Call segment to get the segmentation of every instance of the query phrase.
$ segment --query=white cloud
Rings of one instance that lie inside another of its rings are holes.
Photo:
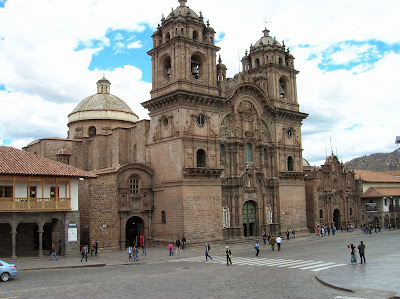
[[[135,49],[142,48],[143,46],[142,42],[140,41],[134,41],[136,42],[132,42],[127,45],[127,48],[130,49]]]
[[[333,61],[333,63],[338,64],[347,64],[350,62],[359,61],[361,60],[363,56],[367,55],[370,56],[374,52],[377,56],[377,51],[376,47],[368,44],[360,45],[349,45],[341,44],[340,46],[340,50],[331,54],[330,57]]]
[[[209,20],[219,37],[222,32],[226,35],[218,44],[223,62],[228,68],[228,75],[233,76],[240,68],[240,61],[245,51],[261,37],[267,19],[268,30],[280,41],[284,40],[296,59],[295,66],[300,72],[297,78],[298,96],[301,111],[309,113],[309,119],[304,120],[303,139],[304,157],[312,162],[324,160],[326,147],[329,155],[331,138],[333,151],[337,148],[339,159],[346,160],[362,154],[391,151],[395,148],[394,137],[399,134],[396,112],[397,103],[396,96],[400,93],[395,73],[400,66],[399,54],[387,53],[374,65],[364,59],[371,55],[379,55],[373,47],[366,46],[344,45],[345,40],[359,41],[378,40],[388,44],[400,42],[397,28],[400,28],[400,1],[388,0],[382,5],[373,0],[303,1],[291,0],[280,2],[269,0],[250,0],[246,2],[227,0],[188,0],[187,4],[197,13],[201,10],[205,20]],[[96,92],[96,83],[104,72],[112,84],[112,93],[124,99],[141,119],[149,117],[139,103],[149,99],[150,82],[143,82],[142,73],[134,64],[134,56],[124,67],[113,70],[88,70],[92,57],[104,47],[116,45],[105,36],[111,30],[126,30],[133,33],[142,32],[148,23],[154,29],[160,21],[163,13],[166,18],[172,8],[180,4],[175,0],[156,0],[144,2],[117,0],[72,0],[67,2],[46,0],[9,0],[0,11],[0,83],[6,87],[7,92],[0,92],[0,108],[9,115],[0,123],[0,143],[11,139],[15,145],[31,139],[56,136],[65,137],[67,130],[67,116],[82,99]],[[334,62],[345,64],[356,60],[361,63],[353,70],[321,71],[317,65],[323,60],[322,53],[334,45],[342,45],[341,51],[330,55]],[[121,44],[118,51],[125,47],[145,50],[141,40]],[[76,51],[79,45],[90,46],[82,50]],[[122,38],[118,33],[115,38]]]

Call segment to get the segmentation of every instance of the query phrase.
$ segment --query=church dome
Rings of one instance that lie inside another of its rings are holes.
[[[183,17],[190,16],[194,18],[199,18],[199,15],[187,6],[186,5],[187,0],[179,0],[177,1],[181,4],[167,16],[166,20],[168,20],[174,17],[178,17],[181,16]]]
[[[280,43],[276,41],[276,39],[269,36],[269,30],[265,28],[263,31],[264,35],[263,37],[262,37],[255,43],[254,48],[260,47],[264,45],[271,45],[271,46],[275,44],[279,46],[281,46],[281,44]]]
[[[118,120],[132,122],[136,122],[139,118],[122,99],[114,95],[110,94],[110,87],[111,83],[104,77],[97,82],[97,93],[93,95],[89,96],[82,100],[68,116],[68,123],[70,123],[82,120],[103,119]]]

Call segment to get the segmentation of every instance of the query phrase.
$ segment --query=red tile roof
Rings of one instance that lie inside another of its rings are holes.
[[[51,176],[74,177],[96,177],[96,175],[75,167],[54,161],[37,155],[8,146],[0,146],[0,174],[13,175],[30,175]]]
[[[381,172],[375,172],[364,170],[354,170],[355,174],[355,178],[358,179],[360,176],[363,181],[370,182],[384,182],[386,183],[391,182],[395,182],[400,183],[400,178],[399,178],[395,176],[391,175]]]
[[[400,188],[392,187],[370,187],[364,192],[362,196],[363,198],[368,197],[370,198],[375,197],[379,197],[388,196],[386,197],[393,196],[400,196]]]

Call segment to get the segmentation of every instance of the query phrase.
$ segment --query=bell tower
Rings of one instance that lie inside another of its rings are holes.
[[[267,93],[270,100],[274,106],[297,112],[299,111],[299,106],[297,96],[296,76],[299,72],[294,67],[294,58],[289,49],[285,45],[284,41],[281,43],[276,40],[276,38],[269,35],[270,31],[266,28],[262,31],[263,35],[255,44],[250,46],[250,51],[245,53],[245,55],[242,59],[242,68],[251,76],[255,76],[259,83]],[[266,74],[261,77],[260,74]]]
[[[187,0],[179,0],[179,6],[171,11],[167,17],[162,16],[161,23],[153,34],[153,48],[148,53],[152,59],[152,82],[151,99],[141,104],[149,110],[150,124],[148,146],[152,169],[155,169],[154,180],[155,189],[154,198],[154,224],[155,238],[165,242],[185,236],[189,242],[204,242],[204,240],[222,240],[222,197],[220,176],[222,172],[220,168],[218,130],[220,117],[225,100],[220,94],[224,86],[226,68],[219,59],[218,66],[216,54],[219,48],[214,45],[215,32],[208,22],[204,22],[202,12],[198,14],[186,5]]]
[[[186,5],[187,0],[179,0],[180,5],[167,16],[167,18],[162,17],[161,22],[157,29],[152,36],[153,40],[153,48],[148,53],[152,58],[152,84],[151,99],[179,90],[185,90],[192,91],[194,88],[198,92],[210,95],[218,95],[218,91],[216,67],[216,54],[220,48],[216,47],[214,43],[214,38],[215,32],[208,22],[204,23],[202,13],[197,14]]]

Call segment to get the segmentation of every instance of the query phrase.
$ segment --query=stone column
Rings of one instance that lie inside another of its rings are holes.
[[[16,229],[12,229],[11,233],[12,235],[12,254],[11,258],[14,259],[18,258],[17,257],[16,252],[16,236],[17,232]]]
[[[39,237],[39,257],[43,257],[43,250],[42,246],[43,242],[43,234],[44,230],[43,229],[39,229],[38,231]]]

